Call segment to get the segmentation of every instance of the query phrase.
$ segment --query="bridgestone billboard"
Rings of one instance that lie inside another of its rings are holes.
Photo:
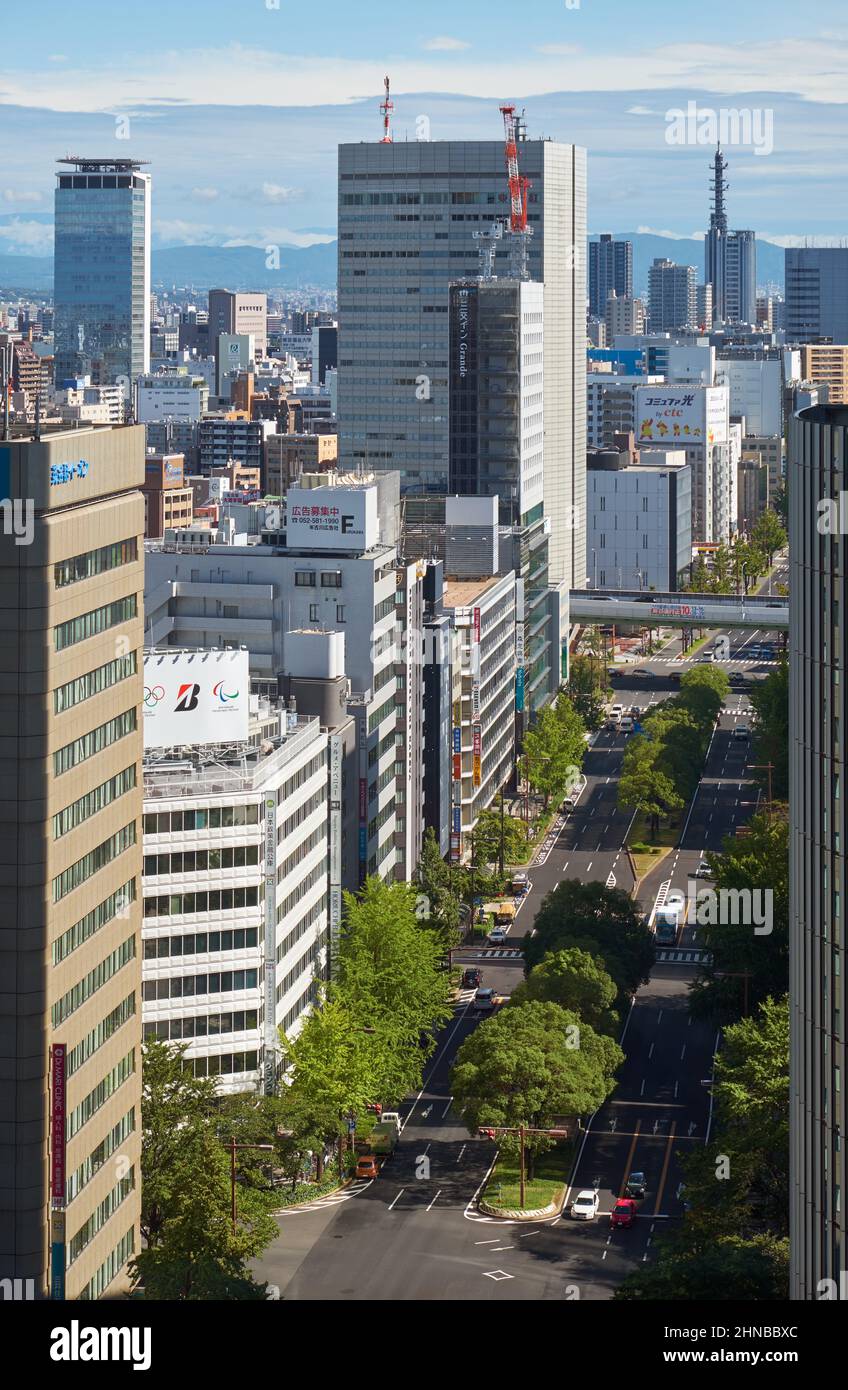
[[[148,652],[144,658],[143,726],[145,749],[194,744],[219,744],[245,741],[248,736],[249,712],[249,652],[228,650],[217,652]]]

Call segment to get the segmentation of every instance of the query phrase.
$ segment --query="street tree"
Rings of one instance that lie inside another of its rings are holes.
[[[172,1045],[150,1038],[144,1044],[142,1058],[141,1230],[148,1247],[157,1245],[164,1224],[174,1212],[181,1195],[191,1183],[201,1163],[211,1129],[211,1117],[217,1089],[214,1079],[195,1077],[185,1062],[186,1045]]]
[[[504,865],[524,863],[528,854],[528,843],[525,823],[509,815],[501,816],[500,811],[489,808],[481,812],[474,830],[475,851],[480,863],[499,863],[502,843]]]
[[[548,953],[577,948],[601,959],[605,970],[615,982],[618,991],[617,1006],[622,1007],[639,985],[647,980],[654,961],[654,938],[646,926],[639,908],[630,895],[619,889],[609,888],[599,882],[584,883],[576,879],[565,879],[544,898],[534,923],[534,933],[525,939],[524,955],[528,968],[532,970]]]
[[[766,555],[769,567],[773,566],[775,554],[786,546],[788,537],[781,518],[776,509],[766,508],[757,519],[752,530],[752,542]]]
[[[617,793],[618,808],[642,811],[650,817],[651,838],[656,838],[661,820],[682,807],[684,802],[667,770],[663,767],[663,745],[646,735],[635,736],[629,741],[623,758]]]
[[[454,884],[451,870],[442,857],[434,830],[429,825],[425,831],[417,872],[418,883],[429,910],[427,922],[438,933],[444,949],[453,949],[459,942],[460,907],[459,884]]]
[[[596,661],[587,656],[578,655],[572,658],[569,667],[569,678],[566,692],[587,731],[594,732],[603,727],[605,720],[605,701],[609,693],[608,684],[603,672]]]
[[[756,683],[751,691],[750,700],[756,716],[755,733],[755,756],[758,767],[756,775],[762,786],[768,791],[769,782],[766,765],[772,764],[771,784],[773,796],[779,801],[788,798],[789,767],[788,763],[789,741],[789,667],[785,657],[764,681]]]
[[[618,991],[616,984],[605,968],[602,958],[575,946],[546,954],[521,984],[513,989],[510,1000],[510,1008],[532,1001],[552,1002],[575,1013],[598,1032],[614,1035],[619,1019],[614,1007]]]

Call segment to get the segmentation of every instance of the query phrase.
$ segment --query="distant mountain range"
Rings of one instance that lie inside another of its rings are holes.
[[[218,285],[237,290],[284,290],[311,286],[323,290],[335,290],[337,273],[337,245],[335,241],[303,248],[279,247],[279,268],[268,268],[268,259],[274,264],[274,255],[255,247],[186,246],[153,250],[152,261],[153,282],[156,288],[204,290]],[[656,257],[665,257],[681,264],[692,264],[697,268],[699,281],[703,279],[704,242],[696,239],[676,239],[655,234],[621,232],[613,235],[634,242],[634,293],[647,290],[649,265]],[[0,254],[0,293],[11,291],[51,292],[54,265],[50,257]],[[758,239],[757,284],[784,284],[784,248]]]

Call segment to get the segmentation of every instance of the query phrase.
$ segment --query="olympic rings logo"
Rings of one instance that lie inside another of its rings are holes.
[[[148,707],[154,707],[165,697],[165,689],[160,685],[153,687],[144,687],[144,704]]]

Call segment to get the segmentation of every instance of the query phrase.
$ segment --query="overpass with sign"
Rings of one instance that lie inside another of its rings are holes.
[[[608,590],[571,590],[569,612],[570,620],[593,625],[636,623],[642,626],[695,626],[713,628],[737,628],[787,631],[789,624],[789,599],[752,594],[748,596]]]

